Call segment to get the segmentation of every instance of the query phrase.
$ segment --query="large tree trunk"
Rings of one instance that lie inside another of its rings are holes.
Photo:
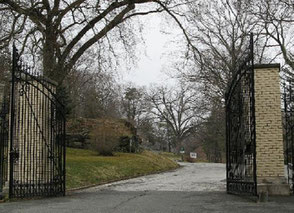
[[[53,80],[52,78],[54,78],[55,80],[54,67],[55,67],[54,50],[53,46],[52,37],[51,39],[47,37],[43,48],[43,72],[44,76],[45,76]]]
[[[54,29],[53,30],[51,25],[48,25],[48,26],[45,32],[45,40],[43,48],[43,75],[48,78],[55,81],[60,85],[63,79],[63,70],[61,66],[57,64],[57,58],[56,49],[55,45],[57,44],[57,38],[55,30]]]

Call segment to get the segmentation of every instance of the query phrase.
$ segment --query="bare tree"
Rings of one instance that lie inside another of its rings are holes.
[[[204,93],[206,98],[212,99],[222,99],[224,98],[227,85],[233,74],[237,70],[240,63],[249,49],[249,43],[250,33],[254,31],[255,53],[255,61],[258,63],[269,62],[274,56],[268,54],[265,50],[265,46],[268,42],[267,37],[262,34],[263,29],[258,25],[256,21],[247,10],[249,6],[243,2],[235,0],[221,0],[217,1],[192,1],[187,4],[188,9],[185,15],[188,35],[194,45],[198,47],[199,53],[197,57],[189,55],[185,55],[184,59],[180,66],[176,66],[182,79],[195,82],[202,85],[202,93]]]
[[[199,96],[189,90],[189,86],[183,86],[183,85],[178,88],[174,88],[160,87],[154,88],[148,95],[147,99],[151,104],[150,112],[153,114],[155,119],[159,122],[164,121],[171,130],[174,137],[176,147],[178,148],[181,143],[191,132],[195,131],[198,125],[202,118],[205,108],[200,104],[199,100],[200,100]]]
[[[0,25],[5,26],[5,31],[1,32],[1,36],[0,40],[2,46],[9,43],[12,39],[17,40],[22,47],[21,53],[27,48],[31,51],[33,57],[37,63],[41,61],[40,65],[43,67],[44,74],[60,83],[83,55],[87,51],[96,45],[98,49],[103,48],[104,44],[108,44],[108,52],[115,49],[110,42],[114,39],[109,38],[111,32],[119,36],[117,40],[128,46],[126,48],[134,46],[131,40],[134,36],[128,33],[133,27],[130,21],[136,16],[144,15],[166,11],[176,20],[180,27],[180,22],[176,19],[176,15],[172,12],[172,8],[177,7],[182,1],[158,0],[100,0],[96,1],[92,0],[33,0],[29,1],[21,0],[16,1],[8,0],[0,0],[0,14],[3,19]],[[148,6],[143,8],[142,4]]]
[[[225,155],[225,113],[223,112],[223,108],[222,103],[216,104],[214,103],[207,117],[202,123],[197,132],[195,135],[199,138],[201,142],[201,146],[202,146],[207,158],[210,162],[223,162]]]
[[[286,63],[292,70],[284,69],[287,73],[293,77],[294,61],[294,54],[293,49],[294,39],[293,34],[294,12],[293,1],[289,1],[281,0],[283,1],[275,0],[260,0],[256,1],[252,1],[250,5],[249,11],[256,22],[263,30],[262,34],[267,35],[271,42],[265,47],[270,48],[274,51],[278,52],[282,56]]]
[[[144,96],[146,92],[144,87],[140,87],[132,85],[128,85],[125,89],[124,96],[122,102],[122,106],[123,110],[126,114],[127,120],[137,127],[141,124],[140,123],[141,118],[145,112],[145,103]]]
[[[250,33],[254,32],[254,55],[256,63],[260,63],[269,62],[276,57],[276,54],[268,54],[266,47],[269,43],[269,38],[263,33],[263,29],[249,11],[250,5],[246,1],[228,0],[220,0],[218,1],[206,1],[190,2],[188,5],[188,11],[185,15],[188,26],[188,32],[193,44],[197,44],[200,50],[199,57],[186,56],[182,67],[178,68],[182,80],[192,82],[197,85],[196,92],[203,94],[202,97],[207,104],[209,113],[206,116],[197,132],[197,136],[201,136],[202,144],[207,154],[213,161],[220,160],[225,142],[224,137],[225,131],[223,122],[225,118],[224,103],[226,89],[232,77],[237,70],[244,57],[249,51],[249,43]]]
[[[74,70],[66,77],[65,82],[66,88],[69,94],[70,105],[71,111],[70,118],[77,118],[81,117],[90,118],[115,117],[120,117],[120,87],[115,80],[113,75],[109,72],[89,72],[86,70],[83,71],[79,70]]]

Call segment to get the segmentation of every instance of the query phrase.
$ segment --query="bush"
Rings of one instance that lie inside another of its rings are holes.
[[[90,136],[92,149],[99,152],[99,154],[106,156],[112,156],[115,149],[119,144],[119,140],[120,134],[118,130],[112,125],[108,125],[110,124],[105,121],[104,120],[101,124],[92,130]]]
[[[100,155],[111,156],[113,155],[113,151],[117,150],[119,146],[120,141],[120,137],[122,137],[122,135],[126,134],[127,130],[125,126],[123,124],[119,123],[112,122],[107,120],[101,120],[101,122],[93,128],[90,134],[91,144],[92,149],[98,152],[99,152]]]

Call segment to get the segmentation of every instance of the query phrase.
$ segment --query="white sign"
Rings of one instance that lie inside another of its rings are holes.
[[[193,152],[190,152],[190,158],[195,158],[196,160],[197,156],[197,153]]]
[[[180,153],[183,154],[186,152],[183,150],[181,150]]]

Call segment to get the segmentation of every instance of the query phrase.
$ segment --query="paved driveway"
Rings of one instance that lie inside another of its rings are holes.
[[[136,178],[128,180],[91,188],[69,193],[66,197],[52,198],[14,202],[0,204],[0,213],[13,212],[35,213],[52,212],[73,212],[86,213],[90,212],[105,213],[114,213],[119,212],[126,213],[139,212],[137,213],[154,212],[168,212],[172,213],[197,212],[272,212],[294,212],[294,197],[278,197],[270,198],[270,202],[264,203],[256,203],[255,199],[250,197],[242,197],[226,194],[225,189],[225,165],[221,164],[182,164],[183,167],[174,171],[165,173]]]
[[[208,192],[211,191],[225,191],[226,174],[225,173],[225,164],[205,163],[199,163],[195,164],[189,163],[180,163],[182,167],[174,171],[168,172],[136,178],[96,187],[84,191],[90,191],[105,190],[105,189],[117,191],[174,191],[181,192],[204,191]]]

